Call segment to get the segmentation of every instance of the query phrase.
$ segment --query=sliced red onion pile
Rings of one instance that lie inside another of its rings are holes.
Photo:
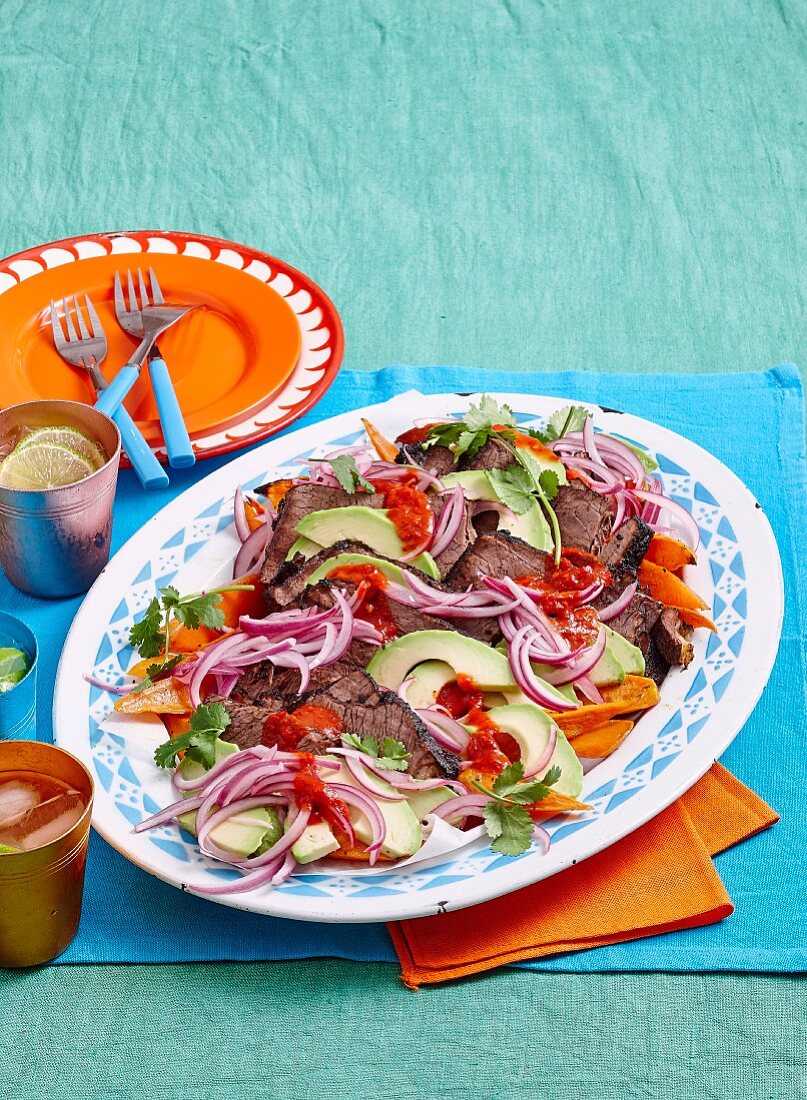
[[[247,516],[246,499],[240,486],[237,485],[234,496],[234,522],[241,545],[234,561],[233,570],[233,577],[238,578],[248,573],[261,562],[269,539],[271,535],[274,518],[274,513],[268,501],[263,506],[263,514],[258,517],[260,525],[251,531]]]
[[[634,452],[622,441],[604,433],[595,433],[592,420],[589,416],[585,421],[582,432],[571,432],[548,445],[566,467],[580,475],[592,490],[606,496],[613,496],[616,505],[611,531],[615,531],[630,517],[637,516],[659,533],[673,533],[696,551],[700,540],[698,525],[691,514],[681,505],[663,494],[658,479],[648,476],[641,462]]]
[[[304,691],[309,684],[311,670],[334,663],[344,655],[354,639],[381,645],[382,637],[375,627],[354,615],[355,606],[362,597],[356,592],[347,599],[339,589],[333,589],[334,606],[324,611],[309,608],[278,612],[261,619],[242,616],[239,622],[239,629],[201,650],[196,657],[177,666],[172,675],[187,684],[194,707],[201,702],[201,685],[206,676],[214,676],[218,695],[228,697],[244,669],[265,660],[279,667],[295,668],[301,673],[299,691]]]

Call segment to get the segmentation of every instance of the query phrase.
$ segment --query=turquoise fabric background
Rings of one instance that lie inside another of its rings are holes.
[[[214,233],[261,246],[310,272],[333,297],[345,320],[349,365],[369,369],[387,362],[465,362],[517,371],[573,368],[638,372],[764,369],[782,361],[805,362],[803,173],[804,11],[794,0],[476,0],[323,0],[316,2],[133,0],[126,4],[6,0],[0,6],[1,252],[76,233],[150,226]],[[556,1097],[797,1097],[806,1094],[803,986],[795,980],[688,976],[502,974],[415,996],[399,988],[393,967],[311,962],[229,967],[62,967],[0,978],[0,1097],[255,1097],[490,1096],[508,1091]]]

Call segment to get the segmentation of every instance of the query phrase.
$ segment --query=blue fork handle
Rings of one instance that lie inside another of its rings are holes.
[[[144,488],[149,489],[166,487],[170,482],[167,473],[157,460],[148,444],[128,412],[121,405],[112,416],[120,431],[123,446],[136,473]]]
[[[172,468],[183,468],[193,466],[196,459],[166,364],[162,358],[156,357],[149,361],[149,368],[152,387],[156,400],[169,462]]]
[[[114,378],[98,396],[95,405],[98,410],[112,417],[139,377],[139,369],[137,364],[129,363],[120,369]]]

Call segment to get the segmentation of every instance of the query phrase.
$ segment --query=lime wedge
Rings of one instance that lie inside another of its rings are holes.
[[[18,451],[37,444],[55,444],[65,447],[84,458],[96,469],[104,465],[107,460],[106,456],[98,444],[90,437],[77,429],[67,426],[50,426],[34,429],[23,437],[18,443],[14,450]]]
[[[95,471],[95,467],[82,455],[67,447],[52,443],[33,444],[16,449],[0,463],[0,486],[17,490],[41,490],[69,485],[81,480]]]
[[[10,846],[0,843],[0,855],[7,854],[15,854],[20,850]]]
[[[19,649],[9,647],[0,647],[0,693],[9,691],[24,678],[27,673],[29,665],[27,655]]]

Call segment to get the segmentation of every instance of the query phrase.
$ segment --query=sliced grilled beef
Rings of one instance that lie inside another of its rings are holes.
[[[437,556],[435,560],[442,577],[445,577],[455,563],[477,536],[472,521],[472,503],[466,500],[464,506],[464,517],[458,531],[447,547]],[[437,523],[447,503],[447,498],[440,496],[430,497],[431,506]]]
[[[453,625],[438,617],[429,615],[415,608],[387,599],[390,616],[400,636],[414,632],[431,629],[454,630]],[[300,602],[306,601],[328,609],[333,603],[332,591],[334,583],[324,580],[306,590]],[[365,667],[378,647],[373,644],[354,641],[350,648],[361,667]],[[348,594],[356,589],[351,583],[339,582],[339,589]]]
[[[491,510],[479,512],[473,515],[472,523],[477,536],[485,534],[490,534],[495,533],[498,528],[500,518],[498,512]]]
[[[383,690],[363,671],[355,671],[337,680],[321,691],[308,693],[302,698],[305,703],[327,707],[339,716],[346,730],[360,736],[373,736],[379,740],[388,737],[401,741],[410,753],[409,772],[417,778],[457,777],[460,762],[456,756],[444,750],[435,742],[424,724],[397,694]]]
[[[286,701],[280,698],[268,698],[259,704],[231,699],[221,701],[231,716],[231,723],[222,735],[222,739],[236,744],[242,749],[251,748],[261,743],[266,719],[271,715],[286,708]]]
[[[648,549],[653,536],[653,530],[638,517],[631,517],[619,527],[604,545],[599,557],[616,578],[627,573],[635,575]]]
[[[459,463],[460,470],[504,470],[515,464],[516,460],[512,453],[504,442],[496,438],[490,438],[471,459],[464,454]]]
[[[609,535],[615,507],[611,499],[600,495],[575,480],[560,488],[552,503],[558,521],[563,546],[576,548],[599,555]]]
[[[661,655],[651,635],[647,652],[645,655],[645,675],[654,681],[657,686],[661,686],[669,671],[670,666]]]
[[[552,561],[551,556],[532,547],[524,541],[504,531],[479,536],[460,557],[445,579],[446,587],[456,591],[463,591],[469,586],[478,586],[482,574],[498,578],[518,576],[528,574],[542,578]]]
[[[436,476],[441,477],[448,473],[453,472],[456,468],[456,462],[455,457],[449,448],[441,445],[434,445],[426,447],[420,444],[402,444],[396,462],[406,465],[414,465],[419,466]]]
[[[647,655],[650,643],[650,636],[662,612],[662,605],[645,592],[637,591],[626,608],[607,625],[640,649],[643,655]]]
[[[355,505],[378,508],[383,507],[383,495],[370,493],[350,494],[339,488],[303,483],[290,489],[281,502],[261,571],[261,579],[264,584],[270,585],[283,564],[290,549],[298,537],[296,526],[306,516],[315,511],[335,509]]]
[[[693,628],[684,622],[675,608],[664,608],[652,631],[652,639],[663,659],[670,665],[680,665],[686,668],[694,657],[694,650],[691,640]]]

